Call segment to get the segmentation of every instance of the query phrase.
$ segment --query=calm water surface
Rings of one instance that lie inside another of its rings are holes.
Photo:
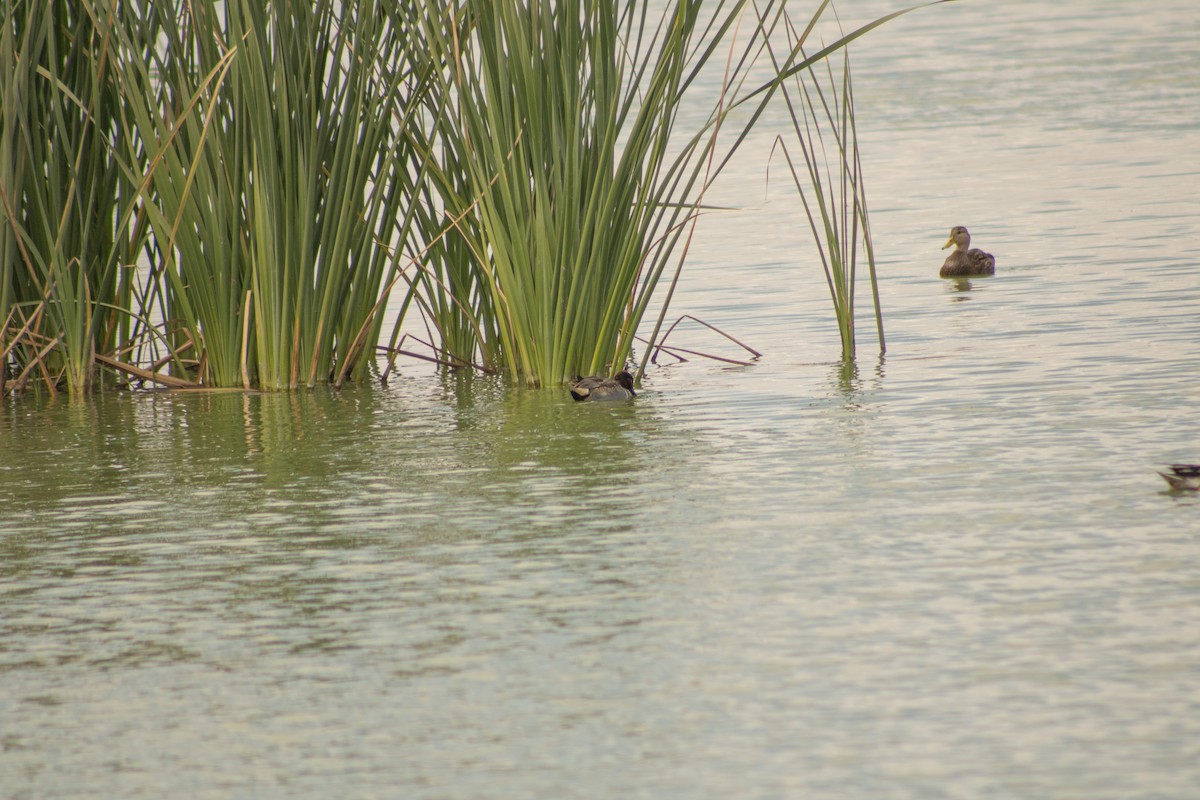
[[[510,391],[486,379],[441,375],[408,361],[390,386],[281,396],[237,393],[108,395],[86,403],[6,402],[0,420],[0,795],[5,797],[822,798],[1185,798],[1200,797],[1200,498],[1167,495],[1154,470],[1162,461],[1200,460],[1200,50],[1193,2],[1014,2],[941,5],[891,24],[855,51],[859,108],[889,339],[882,359],[865,318],[857,370],[843,372],[823,280],[794,197],[763,179],[770,136],[751,143],[719,191],[733,210],[704,219],[675,311],[698,314],[766,353],[749,368],[698,360],[652,370],[636,404],[575,407],[562,391]],[[947,230],[964,223],[998,260],[997,277],[958,283],[936,279]],[[671,338],[683,347],[738,354],[703,328],[684,325]],[[843,4],[847,21],[872,18],[895,6],[877,1]]]

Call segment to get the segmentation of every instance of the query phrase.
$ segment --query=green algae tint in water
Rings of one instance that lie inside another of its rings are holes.
[[[6,400],[0,423],[0,786],[5,797],[486,797],[1189,798],[1200,794],[1200,498],[1163,493],[1159,463],[1200,460],[1193,407],[1200,388],[1200,216],[1196,212],[1200,59],[1184,36],[1199,12],[1181,1],[1128,12],[1118,3],[943,5],[885,27],[854,50],[856,96],[890,351],[879,360],[861,335],[857,369],[843,370],[826,290],[798,208],[774,180],[764,199],[762,173],[769,136],[749,148],[712,201],[745,208],[704,217],[675,307],[717,324],[767,354],[751,368],[694,361],[652,371],[632,404],[575,405],[563,390],[520,390],[403,361],[390,386],[295,394],[109,394],[87,402]],[[996,277],[964,283],[936,279],[946,232],[960,223],[998,260]],[[717,350],[698,327],[681,327],[677,344]]]

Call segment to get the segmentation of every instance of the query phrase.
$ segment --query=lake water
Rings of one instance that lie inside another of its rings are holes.
[[[1200,497],[1167,494],[1155,471],[1163,462],[1200,460],[1200,11],[1192,0],[1012,2],[939,5],[892,23],[855,47],[856,92],[889,347],[879,358],[870,319],[862,317],[857,369],[841,370],[833,313],[797,201],[779,181],[763,186],[770,136],[750,142],[717,194],[736,209],[705,217],[673,312],[698,315],[765,353],[748,368],[699,359],[650,370],[636,403],[576,407],[562,390],[521,390],[403,360],[390,386],[291,394],[110,394],[86,402],[6,401],[0,419],[0,795],[9,798],[997,798],[1194,798],[1200,796]],[[996,277],[957,283],[936,278],[948,229],[963,223],[999,263]],[[736,357],[737,350],[697,325],[679,327],[671,343]],[[876,0],[843,4],[845,20],[867,20],[897,6]]]

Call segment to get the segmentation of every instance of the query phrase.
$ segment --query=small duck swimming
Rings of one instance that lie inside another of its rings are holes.
[[[1200,491],[1200,465],[1190,464],[1169,464],[1168,468],[1170,472],[1158,472],[1168,483],[1173,491]]]
[[[636,396],[632,374],[627,371],[621,371],[611,378],[602,378],[598,376],[592,376],[577,378],[567,384],[572,397],[576,401],[611,401],[628,399]]]
[[[940,277],[949,277],[993,275],[995,271],[995,256],[978,249],[969,249],[970,235],[964,226],[956,226],[951,229],[949,239],[942,249],[955,245],[956,249],[945,261],[940,272]]]

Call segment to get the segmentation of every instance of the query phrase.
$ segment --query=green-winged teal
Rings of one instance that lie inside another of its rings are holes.
[[[597,376],[581,377],[569,382],[568,387],[572,397],[576,401],[603,401],[624,400],[635,396],[633,377],[628,371],[621,371],[611,378],[604,378]]]

